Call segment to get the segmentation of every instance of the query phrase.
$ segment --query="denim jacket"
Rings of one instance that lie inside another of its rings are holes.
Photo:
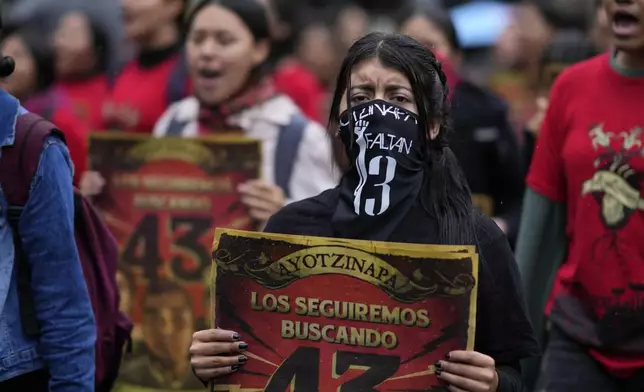
[[[72,181],[72,166],[67,148],[59,138],[51,137],[46,141],[37,172],[32,181],[29,199],[23,211],[19,224],[20,235],[32,272],[31,279],[37,317],[40,323],[41,335],[38,340],[31,340],[23,334],[20,322],[12,231],[7,220],[7,202],[0,188],[0,307],[0,382],[46,367],[50,375],[49,392],[77,392],[94,391],[96,328],[90,301],[74,239],[73,224],[74,207]],[[0,147],[11,146],[14,142],[16,117],[26,112],[15,98],[0,89]]]

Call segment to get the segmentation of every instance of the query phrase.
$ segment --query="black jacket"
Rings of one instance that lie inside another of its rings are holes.
[[[518,230],[524,189],[524,165],[516,138],[508,119],[508,111],[506,103],[488,91],[466,81],[462,81],[457,84],[452,97],[452,115],[454,132],[451,136],[450,144],[462,167],[471,189],[475,204],[486,214],[504,219],[508,225],[508,238],[513,244]]]

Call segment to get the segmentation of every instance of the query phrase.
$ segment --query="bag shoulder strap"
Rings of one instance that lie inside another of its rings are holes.
[[[3,147],[0,162],[0,182],[9,205],[13,207],[23,207],[27,202],[32,180],[38,167],[45,140],[52,135],[58,136],[64,141],[64,136],[54,125],[37,114],[31,113],[26,113],[17,117],[15,135],[13,146]]]
[[[274,168],[275,184],[283,190],[287,198],[290,197],[290,182],[295,162],[304,133],[310,121],[300,113],[296,113],[292,117],[288,124],[281,127],[276,146]]]
[[[19,295],[19,302],[20,316],[24,333],[29,337],[36,337],[40,335],[40,326],[37,318],[35,304],[31,286],[31,269],[26,257],[19,234],[19,222],[22,211],[28,200],[32,181],[38,167],[46,139],[53,134],[64,140],[64,136],[55,126],[40,116],[32,113],[27,113],[18,116],[16,122],[14,144],[3,148],[0,160],[0,182],[9,205],[7,217],[13,232],[14,245],[17,274],[17,284]]]
[[[187,85],[189,77],[186,54],[183,48],[179,53],[179,57],[173,67],[167,82],[166,91],[166,103],[168,106],[175,102],[179,101],[187,95]]]

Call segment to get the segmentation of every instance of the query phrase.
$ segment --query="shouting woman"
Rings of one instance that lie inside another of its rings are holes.
[[[337,184],[330,141],[324,128],[306,118],[290,98],[277,92],[267,69],[267,62],[270,52],[270,30],[266,7],[255,0],[207,0],[200,3],[188,12],[187,19],[186,50],[189,73],[193,81],[194,96],[182,100],[169,107],[156,125],[154,131],[154,136],[171,136],[192,137],[217,134],[232,129],[243,129],[244,136],[262,141],[262,178],[248,182],[239,189],[243,203],[248,206],[251,216],[263,225],[269,217],[287,202],[313,196]]]

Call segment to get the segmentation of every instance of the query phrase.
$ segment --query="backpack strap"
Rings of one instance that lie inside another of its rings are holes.
[[[185,50],[182,49],[179,53],[179,57],[172,69],[170,76],[167,82],[166,91],[166,103],[168,106],[175,102],[179,101],[185,97],[187,93],[186,88],[189,78],[187,62]]]
[[[17,274],[17,284],[19,299],[20,316],[24,333],[29,337],[36,337],[40,335],[40,326],[37,318],[34,299],[31,287],[31,269],[26,256],[19,233],[19,222],[24,207],[28,201],[32,180],[37,170],[46,139],[53,135],[60,137],[64,142],[64,135],[52,124],[34,113],[27,113],[18,116],[16,123],[14,144],[3,148],[0,160],[0,183],[9,205],[7,218],[13,232],[14,245]]]
[[[286,197],[290,198],[290,182],[296,158],[305,130],[310,121],[300,113],[296,113],[291,118],[290,122],[282,127],[278,137],[275,153],[274,170],[275,184],[281,188],[284,192]]]

